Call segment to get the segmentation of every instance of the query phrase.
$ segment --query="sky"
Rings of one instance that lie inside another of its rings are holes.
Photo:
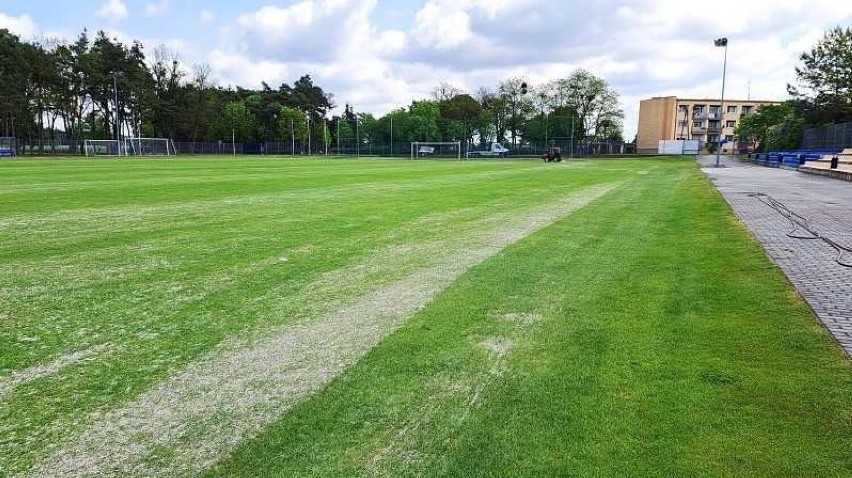
[[[714,47],[714,38],[729,37],[726,98],[785,100],[787,84],[794,82],[799,55],[814,45],[828,28],[852,25],[852,0],[717,0],[713,2],[681,0],[238,0],[0,0],[0,28],[7,28],[25,39],[57,37],[73,40],[85,27],[91,32],[101,29],[124,43],[139,39],[149,53],[160,44],[177,54],[186,65],[209,63],[218,85],[258,88],[263,80],[273,88],[308,74],[327,92],[333,93],[335,105],[353,104],[357,110],[380,114],[430,96],[435,86],[444,81],[473,94],[481,86],[495,87],[504,78],[523,77],[533,85],[568,76],[579,67],[605,79],[620,94],[625,116],[625,138],[632,138],[637,128],[639,100],[656,96],[717,98],[720,94],[724,49]]]

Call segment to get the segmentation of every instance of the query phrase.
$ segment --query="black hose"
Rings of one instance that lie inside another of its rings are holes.
[[[852,263],[843,261],[843,257],[848,253],[852,253],[852,249],[841,244],[822,234],[811,226],[806,218],[796,213],[780,201],[764,193],[754,193],[749,196],[755,197],[790,221],[792,229],[787,234],[788,237],[799,239],[810,240],[818,239],[833,247],[839,253],[834,260],[843,267],[852,268]],[[805,231],[810,235],[798,235],[794,233],[800,229]]]

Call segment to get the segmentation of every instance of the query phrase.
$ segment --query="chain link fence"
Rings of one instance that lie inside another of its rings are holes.
[[[825,150],[841,150],[847,148],[852,147],[852,122],[827,125],[805,129],[800,149]]]
[[[259,155],[282,156],[308,156],[383,157],[409,158],[411,154],[411,142],[403,142],[383,143],[342,139],[331,143],[326,150],[323,144],[313,144],[281,141],[273,142],[233,142],[227,141],[205,142],[174,142],[178,155]],[[503,143],[510,151],[505,157],[537,157],[546,152],[552,147],[559,147],[565,157],[580,156],[618,155],[626,153],[624,143],[611,141],[605,142],[573,141],[566,139],[554,139],[544,143],[523,143],[514,148],[509,144]],[[22,141],[18,140],[16,151],[17,156],[83,156],[85,152],[83,144],[64,140],[38,140]],[[461,158],[468,158],[468,153],[488,150],[489,144],[462,143]],[[471,153],[471,158],[480,156]]]

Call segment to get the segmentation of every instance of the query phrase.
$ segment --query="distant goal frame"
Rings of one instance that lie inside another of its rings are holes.
[[[433,153],[422,153],[422,147],[449,146],[455,146],[455,159],[461,161],[462,159],[462,141],[448,142],[442,142],[418,141],[416,142],[411,142],[410,151],[410,159],[414,160],[419,159],[448,159],[448,157],[432,156]]]
[[[177,155],[177,149],[173,141],[169,138],[132,137],[123,139],[126,156],[151,156],[168,157]],[[162,145],[162,152],[157,152],[150,148],[146,151],[143,142],[147,145],[149,144],[158,143]]]
[[[119,140],[115,139],[86,139],[84,142],[84,154],[88,157],[98,156],[115,157],[144,156],[169,157],[178,155],[174,142],[168,138],[125,137]],[[152,146],[153,145],[158,145],[159,149]]]

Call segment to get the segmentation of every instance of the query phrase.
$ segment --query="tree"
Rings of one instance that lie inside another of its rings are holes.
[[[440,102],[439,106],[443,129],[442,136],[445,141],[464,141],[466,144],[472,140],[474,127],[474,122],[478,120],[482,113],[482,108],[479,102],[470,95],[465,93],[458,93],[447,100]]]
[[[208,90],[211,86],[212,68],[207,64],[195,64],[192,68],[192,80],[187,86],[187,118],[189,130],[188,138],[192,141],[196,141],[203,136],[209,125],[212,114],[212,109],[210,103],[208,103]]]
[[[802,102],[805,118],[812,123],[821,123],[852,119],[852,29],[837,27],[825,33],[822,39],[808,52],[802,53],[800,57],[802,65],[795,69],[798,86],[788,85],[790,95]]]
[[[794,101],[788,101],[778,105],[767,105],[760,108],[753,114],[742,118],[735,130],[735,134],[740,141],[755,142],[758,146],[758,150],[773,150],[796,149],[799,145],[804,127],[804,120],[800,117],[798,103]]]
[[[6,29],[0,29],[0,111],[3,128],[3,135],[8,136],[16,133],[20,125],[25,124],[28,114],[28,105],[27,96],[28,84],[32,75],[32,69],[27,61],[24,44],[20,43],[19,38]]]
[[[524,117],[531,113],[534,109],[532,96],[527,94],[527,84],[525,80],[521,78],[516,77],[502,81],[499,85],[497,91],[502,101],[508,115],[506,125],[512,139],[512,146],[517,148],[519,132]]]
[[[278,116],[278,136],[276,139],[280,141],[294,141],[304,145],[308,138],[308,133],[307,122],[305,114],[297,109],[288,107],[281,107]]]
[[[229,141],[233,136],[237,142],[243,142],[251,140],[253,136],[253,118],[246,104],[242,101],[234,101],[225,105],[221,115],[216,123],[215,135],[218,139]]]
[[[507,129],[507,118],[508,118],[505,100],[495,91],[483,87],[479,89],[477,96],[481,106],[482,114],[477,122],[475,130],[480,142],[481,147],[490,141],[504,142]]]
[[[447,101],[463,93],[463,91],[451,84],[447,82],[440,82],[432,91],[432,98],[441,103]]]
[[[154,128],[153,136],[174,137],[174,130],[182,112],[186,111],[185,96],[185,91],[181,83],[185,75],[180,63],[178,53],[168,50],[165,45],[161,45],[154,50],[153,56],[154,61],[151,67],[151,71],[154,81],[154,91],[155,101],[151,102],[152,117],[151,122]]]
[[[409,108],[409,118],[407,132],[407,141],[441,141],[439,124],[440,116],[440,107],[437,101],[424,100],[422,101],[414,101]]]

